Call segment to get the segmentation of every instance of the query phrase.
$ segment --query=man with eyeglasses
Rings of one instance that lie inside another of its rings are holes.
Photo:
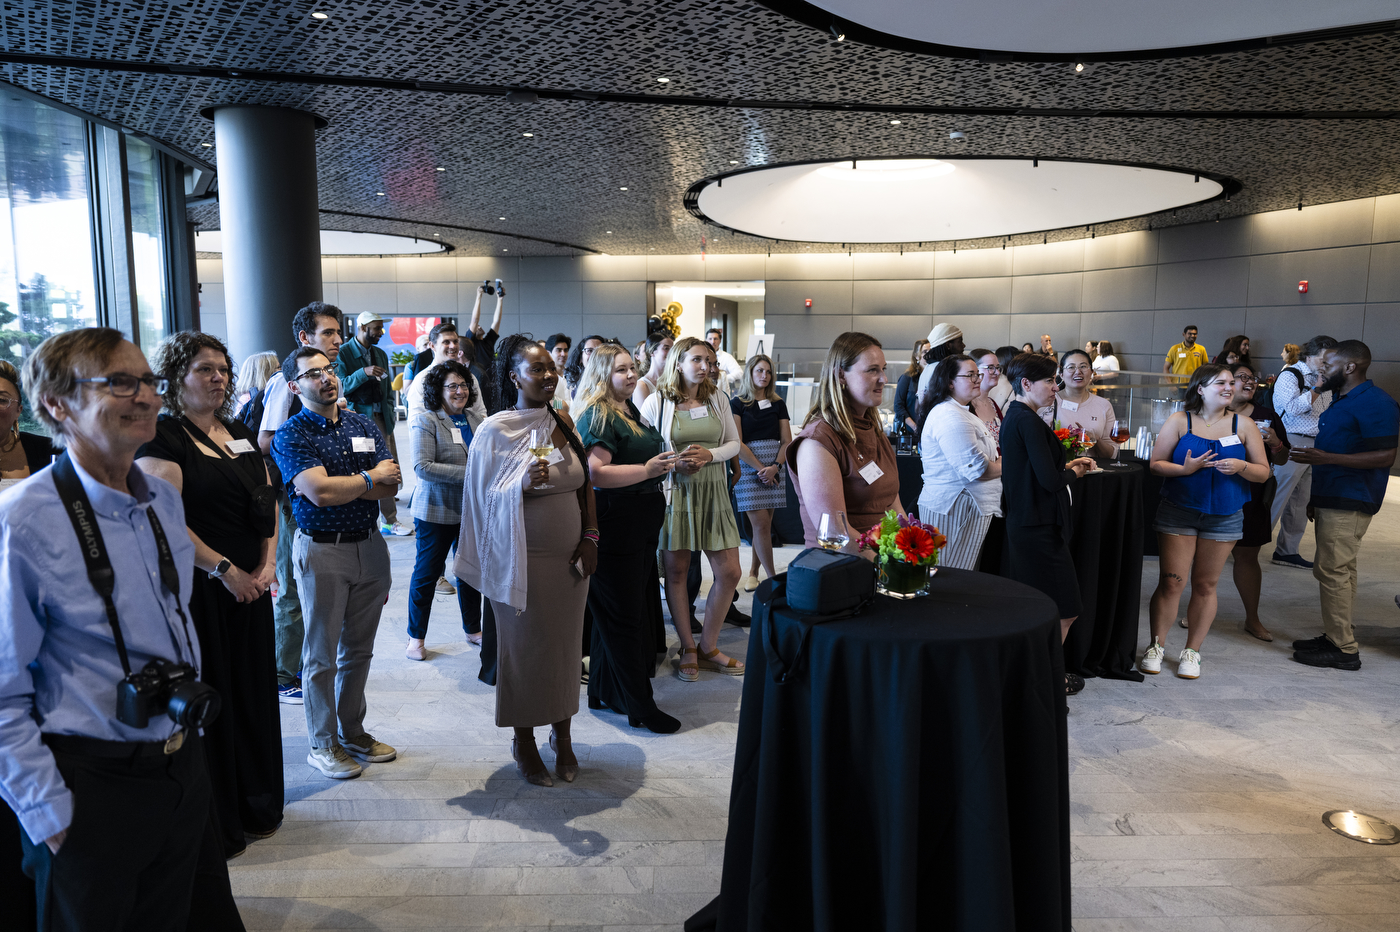
[[[185,728],[162,710],[143,716],[118,707],[125,679],[156,661],[185,665],[184,674],[198,678],[202,657],[198,637],[187,615],[194,569],[194,546],[185,530],[185,511],[178,490],[135,465],[135,452],[154,438],[166,380],[155,376],[142,352],[114,328],[84,328],[48,338],[25,361],[22,386],[65,457],[0,496],[0,794],[23,828],[24,871],[35,881],[41,928],[58,930],[115,929],[178,930],[207,927],[191,917],[197,871],[202,882],[199,906],[237,915],[217,839],[208,829],[210,789],[198,727]],[[16,923],[19,904],[5,903],[6,915]],[[112,586],[105,599],[92,579]],[[89,577],[86,561],[98,560]]]
[[[283,371],[284,378],[270,378],[265,389],[264,411],[259,430],[259,443],[275,485],[279,487],[279,520],[276,553],[277,594],[274,600],[274,619],[279,701],[285,704],[303,704],[300,663],[303,647],[304,625],[291,558],[296,522],[289,497],[281,486],[281,476],[271,455],[271,446],[276,430],[300,409],[300,400],[289,391],[288,382],[293,374]],[[294,315],[291,327],[295,343],[300,346],[312,346],[320,350],[333,362],[337,359],[342,340],[343,315],[338,307],[317,301],[302,308]]]
[[[293,545],[293,564],[305,622],[302,686],[310,745],[307,763],[334,780],[357,776],[362,768],[351,756],[367,762],[386,762],[395,759],[397,751],[364,731],[365,691],[380,614],[392,584],[388,548],[377,529],[379,499],[396,493],[402,478],[380,430],[369,418],[337,406],[341,386],[329,358],[316,347],[301,347],[290,356],[283,368],[295,373],[288,387],[301,401],[303,409],[278,429],[271,449],[291,495],[298,528]]]

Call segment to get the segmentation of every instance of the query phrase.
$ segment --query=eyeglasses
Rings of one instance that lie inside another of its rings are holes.
[[[142,377],[121,373],[108,376],[79,379],[74,380],[79,383],[106,384],[111,397],[124,398],[135,396],[143,384],[149,387],[158,395],[164,395],[169,387],[169,380],[149,374]]]
[[[335,375],[334,370],[328,368],[316,367],[299,374],[296,378],[299,380],[305,379],[320,380],[327,378],[335,379]]]
[[[464,383],[459,382],[457,383],[450,383],[444,386],[444,391],[450,394],[462,393],[468,391],[468,386]]]
[[[1078,373],[1082,374],[1091,372],[1092,370],[1091,366],[1083,365],[1077,366],[1067,366],[1063,371],[1066,373]]]
[[[18,404],[19,399],[7,396],[0,396],[0,410],[8,410]]]
[[[1257,384],[1257,379],[1253,377],[1237,376],[1236,379],[1240,382],[1246,384]]]
[[[976,373],[968,373],[964,374],[960,374],[953,377],[954,380],[959,379],[966,379],[970,381],[980,381],[980,376]]]
[[[1000,365],[990,365],[986,366],[979,366],[978,368],[980,372],[987,373],[999,373],[1003,370]]]

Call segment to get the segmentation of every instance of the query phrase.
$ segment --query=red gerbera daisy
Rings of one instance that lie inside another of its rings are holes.
[[[896,535],[895,540],[896,546],[904,557],[905,562],[917,564],[930,557],[934,554],[936,547],[932,535],[921,527],[911,526],[900,530]]]

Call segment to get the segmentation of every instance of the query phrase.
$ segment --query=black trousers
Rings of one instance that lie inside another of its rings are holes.
[[[33,930],[37,927],[37,916],[34,881],[24,874],[22,866],[23,848],[22,837],[24,833],[14,813],[5,802],[0,801],[0,903],[4,904],[0,909],[6,928]]]
[[[497,669],[497,634],[493,608],[490,599],[482,597],[481,602],[482,607],[481,620],[481,628],[482,640],[480,646],[481,667],[478,676],[479,680],[494,687],[496,683]]]
[[[645,719],[656,711],[650,679],[655,668],[656,640],[648,590],[656,591],[653,576],[660,530],[667,505],[661,491],[639,494],[596,489],[600,544],[597,570],[590,580],[588,603],[593,618],[588,695],[635,719]]]
[[[202,875],[201,896],[206,896],[213,880],[221,879],[222,890],[228,890],[227,872],[210,819],[210,791],[201,738],[192,735],[181,750],[172,755],[135,758],[110,758],[53,750],[59,770],[75,801],[74,818],[57,856],[42,841],[35,845],[23,832],[24,870],[36,883],[40,932],[184,932],[188,926],[197,871]],[[200,906],[217,921],[217,928],[242,928],[229,893],[223,910],[212,909],[209,902]]]

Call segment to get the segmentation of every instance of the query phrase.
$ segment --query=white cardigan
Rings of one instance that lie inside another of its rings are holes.
[[[711,416],[719,419],[723,429],[720,445],[710,450],[714,462],[724,462],[738,455],[741,445],[737,426],[729,405],[729,397],[724,391],[716,389],[708,401]],[[663,449],[668,452],[675,452],[671,438],[671,433],[676,411],[676,404],[663,396],[661,392],[655,391],[646,398],[640,410],[643,422],[647,425],[659,430],[663,441]],[[671,485],[671,474],[668,473],[664,488],[668,493]]]

